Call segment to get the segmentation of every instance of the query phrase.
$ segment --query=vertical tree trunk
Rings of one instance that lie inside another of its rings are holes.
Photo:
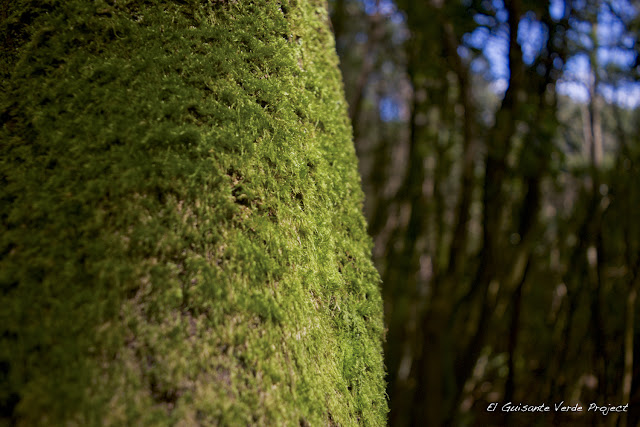
[[[366,235],[355,153],[325,1],[181,2],[51,0],[44,2],[20,0],[2,6],[0,81],[0,276],[2,313],[0,347],[2,423],[25,425],[384,425],[387,412],[381,344],[383,329],[379,279],[370,259],[371,239]]]

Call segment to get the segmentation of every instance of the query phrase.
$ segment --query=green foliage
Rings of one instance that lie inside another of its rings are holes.
[[[0,247],[2,404],[4,420],[24,425],[175,425],[215,424],[226,425],[383,425],[386,416],[381,341],[383,330],[378,276],[370,261],[370,244],[361,210],[362,198],[341,83],[324,4],[320,1],[201,2],[20,0],[12,3],[0,28],[3,79],[0,103]]]

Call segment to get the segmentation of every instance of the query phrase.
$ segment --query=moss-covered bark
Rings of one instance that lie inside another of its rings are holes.
[[[0,326],[0,397],[3,421],[20,425],[382,425],[386,415],[381,349],[382,327],[379,279],[370,261],[370,243],[361,211],[362,198],[339,72],[323,1],[284,1],[15,0],[0,6],[0,85],[0,232]]]

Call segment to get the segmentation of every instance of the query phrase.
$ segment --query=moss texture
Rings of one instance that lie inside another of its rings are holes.
[[[383,332],[379,278],[370,260],[370,244],[361,210],[362,196],[336,56],[324,1],[286,1],[14,0],[0,5],[0,125],[0,308],[0,400],[3,422],[20,425],[383,425],[387,416],[381,343]]]

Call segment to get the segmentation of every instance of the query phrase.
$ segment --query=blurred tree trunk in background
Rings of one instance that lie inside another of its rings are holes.
[[[387,410],[384,386],[382,300],[362,210],[363,198],[335,48],[325,1],[157,1],[17,0],[0,5],[0,307],[0,423],[10,425],[190,425],[385,425]]]
[[[635,50],[639,11],[628,1],[538,2],[523,0],[450,2],[398,0],[394,2],[346,0],[334,3],[344,24],[337,39],[348,100],[358,100],[358,114],[352,116],[366,197],[365,206],[375,244],[374,259],[382,277],[388,335],[385,349],[392,425],[529,425],[528,415],[486,412],[489,402],[535,404],[564,401],[569,405],[637,403],[640,378],[638,363],[637,275],[640,232],[635,219],[640,208],[637,165],[639,158],[637,107],[617,107],[611,94],[615,85],[637,91],[638,61]],[[633,413],[600,418],[592,412],[575,415],[559,412],[536,418],[537,425],[636,424]],[[586,60],[594,79],[587,81],[576,64]],[[564,85],[582,93],[582,102],[567,96]],[[386,36],[374,36],[372,21],[387,18],[375,28]],[[634,59],[619,61],[603,50]]]

